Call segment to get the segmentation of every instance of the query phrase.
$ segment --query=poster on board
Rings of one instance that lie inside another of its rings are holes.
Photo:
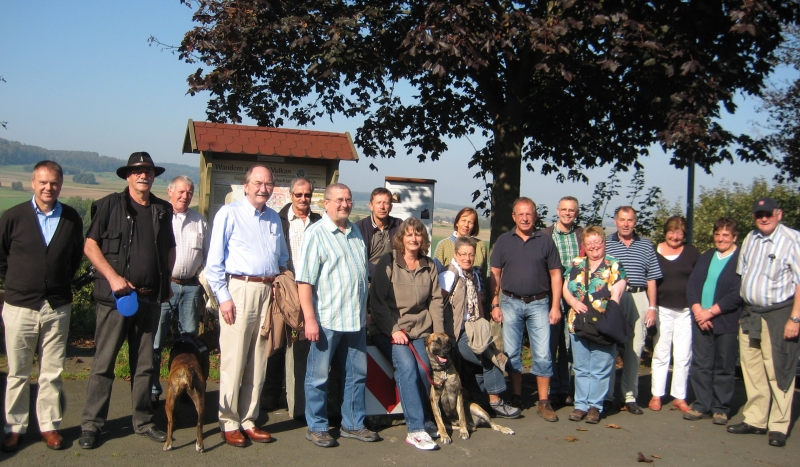
[[[409,217],[415,217],[421,220],[427,229],[429,237],[432,237],[432,231],[434,204],[434,196],[436,180],[412,178],[392,177],[385,177],[385,188],[392,192],[393,200],[391,215],[404,220]]]
[[[326,166],[305,165],[268,161],[213,161],[211,175],[211,191],[209,211],[209,219],[213,219],[221,206],[244,198],[244,191],[243,182],[245,173],[254,165],[258,163],[266,165],[272,171],[275,185],[272,195],[266,205],[277,212],[292,200],[289,190],[289,185],[294,178],[303,176],[311,180],[314,186],[311,205],[312,211],[321,214],[324,210],[323,202],[326,183]]]

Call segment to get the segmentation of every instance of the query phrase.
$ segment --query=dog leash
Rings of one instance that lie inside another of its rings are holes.
[[[446,380],[442,380],[438,385],[433,380],[432,376],[432,372],[428,366],[424,362],[419,355],[417,351],[411,341],[406,330],[401,330],[405,334],[409,341],[408,345],[417,361],[422,367],[425,371],[427,379],[432,386],[438,389],[442,387]]]

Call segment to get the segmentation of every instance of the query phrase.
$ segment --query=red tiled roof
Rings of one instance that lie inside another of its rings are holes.
[[[358,160],[358,156],[349,134],[304,130],[250,126],[204,122],[195,122],[190,119],[188,125],[183,148],[183,153],[198,153],[202,151],[211,151],[219,153],[241,154],[339,160]]]

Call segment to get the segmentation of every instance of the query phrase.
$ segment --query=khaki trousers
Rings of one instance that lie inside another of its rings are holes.
[[[620,384],[625,403],[635,402],[638,397],[638,377],[639,363],[647,332],[644,321],[649,305],[648,294],[644,291],[630,294],[636,305],[636,310],[623,306],[627,319],[633,326],[633,336],[632,341],[625,344],[622,356],[623,365]],[[614,400],[616,371],[612,369],[609,385],[609,390],[605,400]],[[616,346],[614,346],[614,360],[617,354]],[[634,315],[627,315],[628,311]]]
[[[776,431],[786,434],[790,423],[791,409],[795,384],[793,377],[789,390],[785,392],[778,387],[773,363],[771,342],[766,320],[761,317],[762,323],[761,342],[755,341],[755,345],[751,346],[749,336],[739,330],[740,361],[748,400],[743,408],[744,422],[757,428],[766,428],[770,431]]]
[[[63,414],[63,408],[61,404],[62,382],[61,376],[64,366],[71,311],[71,303],[54,309],[46,301],[40,310],[31,309],[5,304],[2,314],[5,330],[5,339],[8,361],[8,374],[5,400],[6,418],[5,432],[26,433],[29,422],[30,388],[30,376],[32,371],[34,354],[39,354],[38,396],[36,406],[40,432],[58,430]]]
[[[266,315],[271,297],[271,284],[257,283],[231,279],[228,286],[236,311],[234,324],[229,325],[220,319],[220,375],[219,420],[221,430],[228,432],[240,429],[251,429],[259,414],[259,400],[266,373],[267,363],[267,339],[260,335],[260,328]]]

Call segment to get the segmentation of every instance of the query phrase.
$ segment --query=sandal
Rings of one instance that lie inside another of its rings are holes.
[[[649,409],[655,411],[660,411],[662,408],[661,398],[657,396],[653,396],[650,401],[648,405]]]
[[[679,399],[675,399],[672,404],[674,408],[678,409],[682,412],[685,413],[690,411],[691,407],[687,404],[685,400]]]

